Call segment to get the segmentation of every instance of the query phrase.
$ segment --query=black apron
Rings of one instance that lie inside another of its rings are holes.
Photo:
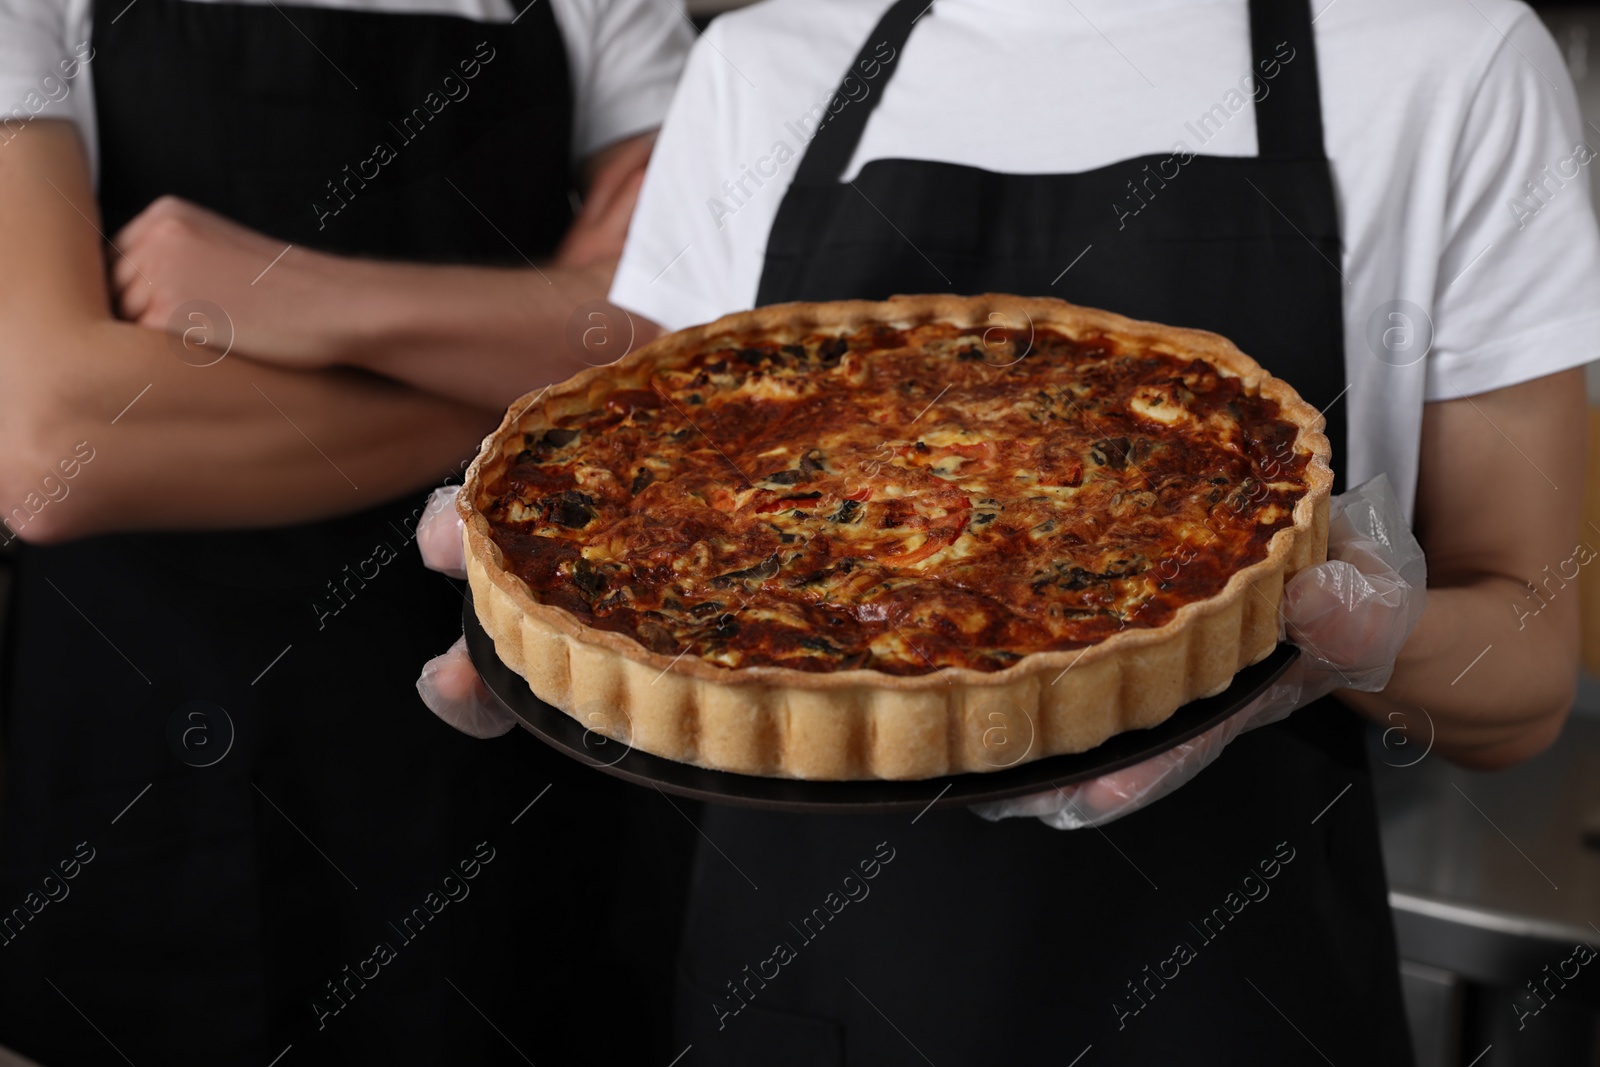
[[[696,1064],[1063,1064],[1177,1064],[1410,1062],[1395,949],[1360,721],[1328,700],[1243,737],[1182,791],[1103,830],[1055,831],[1030,818],[990,824],[961,809],[894,816],[829,817],[708,808],[695,867],[678,1000],[680,1043],[693,1041]],[[871,160],[851,183],[839,181],[894,68],[887,62],[873,93],[827,121],[807,148],[770,234],[758,303],[941,291],[1040,294],[1224,334],[1322,408],[1343,392],[1340,243],[1330,171],[1323,151],[1314,42],[1306,0],[1255,0],[1250,5],[1253,63],[1281,59],[1268,95],[1257,104],[1258,158],[1143,156],[1080,174],[1008,175],[947,162]],[[900,0],[884,16],[857,61],[901,53],[928,0]],[[1328,410],[1336,470],[1345,458],[1342,408]],[[1038,137],[1072,136],[1043,122]]]
[[[9,770],[0,858],[0,973],[0,1042],[49,1064],[218,1063],[304,1063],[594,1063],[667,1058],[665,997],[646,994],[668,983],[692,829],[658,798],[613,785],[518,731],[494,743],[469,739],[434,718],[413,689],[420,665],[460,635],[461,587],[421,566],[413,533],[428,487],[460,470],[440,470],[400,500],[328,522],[240,532],[115,535],[20,553],[3,702]],[[157,195],[174,192],[287,242],[338,252],[422,260],[514,264],[551,253],[570,221],[570,73],[550,4],[530,5],[516,24],[278,5],[97,0],[92,19],[104,230],[112,234]],[[611,1026],[617,1001],[631,1002],[638,1027]],[[619,887],[653,884],[648,897],[612,900]],[[116,426],[89,443],[114,450]]]

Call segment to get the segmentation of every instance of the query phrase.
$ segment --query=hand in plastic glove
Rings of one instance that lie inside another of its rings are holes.
[[[425,664],[416,685],[423,702],[442,720],[461,731],[477,738],[498,737],[516,726],[516,718],[485,685],[469,659],[462,636],[448,650]],[[465,564],[461,533],[462,522],[454,507],[458,486],[448,486],[434,490],[417,528],[417,541],[425,566],[458,579],[465,577]]]
[[[1339,688],[1376,692],[1387,686],[1396,658],[1423,611],[1426,593],[1426,566],[1422,551],[1411,532],[1386,477],[1380,476],[1332,500],[1327,562],[1300,571],[1286,584],[1280,615],[1280,635],[1300,647],[1303,653],[1268,690],[1241,711],[1210,730],[1151,759],[1093,780],[1049,792],[974,806],[973,811],[992,822],[1006,817],[1033,816],[1060,830],[1103,825],[1161,799],[1194,778],[1241,733],[1282,719],[1293,711]]]

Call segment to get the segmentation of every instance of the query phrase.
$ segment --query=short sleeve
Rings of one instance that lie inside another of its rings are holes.
[[[556,5],[568,45],[575,95],[573,143],[575,157],[581,159],[612,143],[661,125],[693,39],[692,26],[670,0],[567,0]]]
[[[763,210],[732,208],[722,183],[741,175],[741,122],[736,108],[742,98],[728,80],[737,76],[718,48],[718,25],[714,22],[694,47],[653,153],[610,293],[612,302],[672,330],[710,320],[751,306],[772,211],[784,191],[779,183],[769,181],[761,193]]]
[[[1434,344],[1428,360],[1426,400],[1448,400],[1512,385],[1600,359],[1600,237],[1588,188],[1600,138],[1581,119],[1573,86],[1555,42],[1536,16],[1523,7],[1519,19],[1507,28],[1468,109],[1451,172],[1435,307]]]
[[[0,124],[0,144],[10,140],[26,123],[39,119],[66,119],[83,125],[84,108],[89,107],[85,60],[92,55],[85,26],[72,13],[79,5],[61,0],[0,0]]]

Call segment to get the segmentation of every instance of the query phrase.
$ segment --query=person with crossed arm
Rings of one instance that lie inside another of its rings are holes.
[[[661,0],[388,0],[290,5],[222,0],[7,0],[0,13],[0,537],[17,551],[0,701],[6,766],[0,866],[0,1043],[44,1063],[594,1063],[666,1058],[665,1013],[646,993],[665,980],[679,912],[668,876],[654,906],[599,930],[561,919],[686,862],[683,821],[572,769],[531,738],[478,746],[425,713],[406,667],[458,633],[459,589],[421,567],[411,544],[429,486],[458,474],[509,398],[595,359],[569,340],[569,323],[603,300],[646,162],[692,35],[681,13]],[[600,986],[646,1004],[636,1028],[611,1028]],[[74,861],[70,893],[44,899]]]

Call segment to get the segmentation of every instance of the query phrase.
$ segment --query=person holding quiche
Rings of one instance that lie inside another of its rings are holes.
[[[1584,363],[1595,357],[1600,311],[1600,242],[1588,197],[1549,178],[1586,140],[1555,44],[1523,3],[1171,0],[1061,5],[1033,0],[770,1],[717,19],[692,55],[646,177],[610,298],[640,318],[672,330],[773,303],[944,293],[1043,296],[1226,336],[1325,416],[1337,486],[1328,563],[1305,570],[1284,595],[1285,630],[1303,654],[1280,688],[1209,736],[1091,784],[969,812],[827,817],[709,806],[703,817],[677,994],[680,1037],[696,1064],[1410,1062],[1363,730],[1372,721],[1469,768],[1507,767],[1554,742],[1573,697],[1577,659],[1576,601],[1554,597],[1535,618],[1513,611],[1542,567],[1572,555],[1582,493]],[[424,681],[441,713],[485,730],[498,712],[476,700],[470,666],[455,655],[434,663]],[[870,897],[838,910],[825,932],[798,928],[862,861],[878,857]],[[439,534],[440,563],[461,562],[454,525]],[[998,326],[1022,328],[1000,298]]]

